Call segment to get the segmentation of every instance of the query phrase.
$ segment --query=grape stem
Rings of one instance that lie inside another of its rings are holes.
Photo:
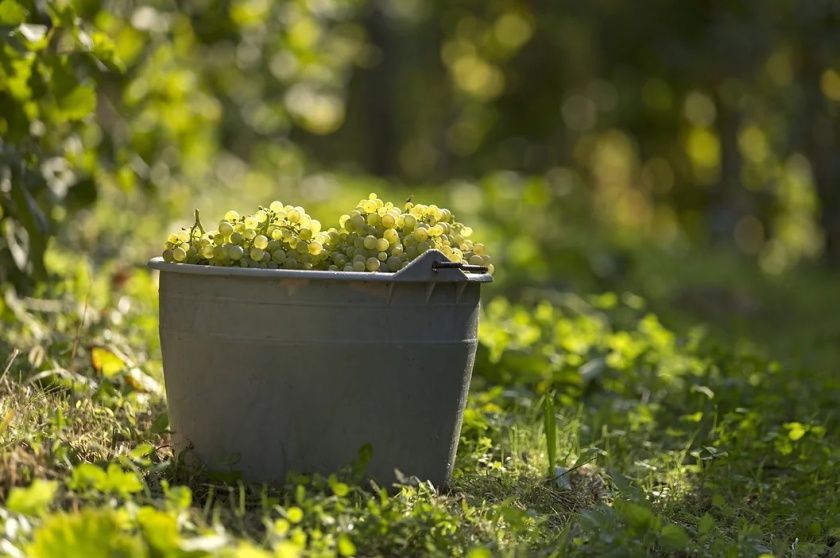
[[[197,227],[202,236],[205,232],[205,231],[201,223],[200,218],[199,209],[194,209],[195,222],[193,226],[190,231],[190,237],[191,241],[195,235],[195,231]]]

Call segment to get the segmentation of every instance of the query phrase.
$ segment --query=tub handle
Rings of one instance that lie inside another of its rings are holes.
[[[484,274],[489,272],[489,268],[486,266],[466,264],[462,262],[440,261],[436,261],[432,263],[432,268],[435,272],[439,269],[459,269],[465,272],[474,273],[479,273]]]

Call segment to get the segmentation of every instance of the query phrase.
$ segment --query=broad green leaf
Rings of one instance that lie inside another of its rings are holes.
[[[341,534],[338,538],[337,545],[338,552],[340,556],[346,557],[350,557],[356,554],[357,550],[355,545],[349,536],[345,534]]]
[[[805,427],[801,423],[797,422],[785,423],[784,426],[788,431],[789,429],[788,436],[792,441],[797,441],[805,435],[807,431]]]
[[[93,87],[89,85],[79,85],[67,94],[57,100],[57,104],[60,110],[62,120],[67,121],[80,120],[92,113],[96,107],[96,94]]]
[[[103,487],[103,491],[115,493],[123,496],[142,491],[143,485],[135,472],[131,471],[125,471],[118,465],[113,463],[108,466],[107,473],[107,484]]]
[[[58,487],[58,483],[54,481],[48,481],[37,479],[27,488],[16,487],[12,488],[9,494],[6,505],[8,509],[14,512],[27,515],[40,516],[46,512],[49,505],[53,500]]]
[[[109,348],[101,346],[96,346],[91,349],[90,354],[91,364],[95,370],[107,378],[111,378],[115,376],[125,368],[126,364],[122,358]]]
[[[166,431],[169,425],[169,421],[167,413],[164,412],[158,415],[153,422],[149,430],[152,434],[160,434]]]
[[[17,25],[24,22],[29,12],[14,0],[3,0],[0,4],[0,25]]]
[[[179,550],[179,538],[177,522],[177,518],[171,515],[151,507],[141,507],[137,513],[137,520],[143,532],[145,538],[152,547],[164,554],[168,554],[175,550]]]
[[[349,492],[349,486],[344,483],[339,481],[335,474],[333,474],[328,477],[328,483],[331,489],[336,496],[341,497],[346,496]]]
[[[711,515],[707,513],[700,518],[697,526],[698,532],[702,535],[707,535],[713,531],[715,527],[715,522]]]
[[[299,558],[302,554],[302,549],[296,544],[290,541],[282,541],[274,547],[274,552],[275,558]]]
[[[68,484],[72,490],[83,491],[91,488],[96,489],[101,486],[106,482],[106,474],[104,470],[97,466],[89,463],[82,463],[74,469],[69,483]]]
[[[249,543],[240,543],[233,552],[227,553],[226,556],[230,556],[232,558],[274,558],[272,554],[264,550]]]
[[[167,484],[164,490],[168,506],[173,509],[181,511],[189,508],[192,502],[192,493],[189,487],[185,486],[177,486],[169,488]]]
[[[34,534],[32,542],[25,549],[25,556],[32,558],[143,558],[147,556],[144,546],[139,538],[123,532],[120,527],[114,511],[85,510],[77,514],[59,514],[48,517]]]
[[[661,529],[659,537],[661,545],[667,549],[675,551],[686,551],[691,542],[690,538],[686,531],[680,526],[673,524],[668,524]]]
[[[654,512],[646,506],[632,502],[624,502],[616,507],[625,519],[630,527],[638,533],[645,533],[657,527],[659,523],[659,520]]]
[[[105,471],[94,464],[84,463],[74,469],[70,483],[70,487],[75,490],[80,491],[92,489],[100,492],[116,494],[124,497],[142,490],[143,486],[141,481],[133,471],[125,471],[118,465],[112,462]]]

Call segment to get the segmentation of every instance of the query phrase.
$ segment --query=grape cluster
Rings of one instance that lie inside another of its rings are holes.
[[[202,227],[197,210],[195,225],[190,229],[184,229],[170,235],[165,244],[163,255],[164,261],[219,266],[237,266],[245,268],[323,269],[327,254],[324,247],[328,237],[321,229],[321,223],[308,215],[302,207],[287,205],[275,200],[267,208],[261,207],[252,215],[242,216],[232,210],[226,213],[217,230],[205,231]]]
[[[384,202],[373,193],[368,198],[361,200],[353,211],[340,217],[338,230],[330,229],[327,249],[331,263],[329,269],[349,271],[374,271],[395,272],[402,268],[419,255],[430,249],[438,249],[451,261],[488,266],[492,274],[492,266],[484,245],[469,240],[472,229],[456,221],[450,210],[433,205],[406,203],[402,210],[390,202]]]
[[[470,240],[472,229],[456,221],[450,210],[433,205],[406,203],[402,209],[371,194],[368,198],[361,200],[351,212],[341,216],[337,227],[322,231],[320,222],[311,218],[302,207],[285,205],[275,200],[268,208],[260,207],[256,213],[243,217],[234,211],[227,211],[217,230],[208,232],[203,229],[197,210],[195,225],[190,229],[183,229],[169,236],[163,253],[164,261],[207,265],[342,271],[397,272],[422,253],[431,249],[438,249],[451,261],[487,266],[493,273],[493,265],[484,245]]]

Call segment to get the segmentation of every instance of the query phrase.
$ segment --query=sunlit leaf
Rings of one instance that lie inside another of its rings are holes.
[[[139,558],[147,556],[144,547],[138,537],[131,536],[121,530],[114,511],[85,510],[73,515],[60,514],[48,517],[35,533],[31,544],[26,547],[25,555],[31,558]]]
[[[125,471],[118,464],[110,463],[106,471],[93,464],[84,463],[74,468],[71,480],[69,484],[71,488],[77,491],[82,491],[92,489],[102,492],[120,495],[124,497],[142,490],[143,486],[141,481],[133,471]]]
[[[788,428],[788,437],[793,441],[798,441],[806,434],[807,430],[801,423],[797,422],[791,422],[784,425],[787,430]]]
[[[37,479],[27,488],[15,487],[10,491],[6,505],[9,510],[22,514],[39,516],[44,514],[52,501],[58,488],[58,483],[54,481],[49,481]]]
[[[146,539],[152,547],[164,554],[170,553],[174,550],[179,549],[179,538],[177,521],[176,517],[151,507],[143,507],[137,511],[137,520],[141,528]]]
[[[17,25],[25,21],[28,14],[27,10],[14,0],[3,0],[0,4],[0,25]]]
[[[346,557],[350,557],[355,555],[357,551],[355,545],[349,536],[345,534],[341,534],[338,538],[337,545],[338,552],[340,556]]]
[[[124,369],[126,365],[122,358],[109,348],[102,346],[96,346],[90,349],[91,364],[96,371],[111,379]]]
[[[134,390],[147,393],[157,394],[157,395],[161,394],[163,390],[159,382],[150,376],[146,374],[139,368],[133,367],[126,373],[125,378],[126,381]]]
[[[69,121],[82,119],[92,113],[96,107],[97,100],[95,91],[93,87],[89,85],[79,85],[57,100],[62,120]]]

